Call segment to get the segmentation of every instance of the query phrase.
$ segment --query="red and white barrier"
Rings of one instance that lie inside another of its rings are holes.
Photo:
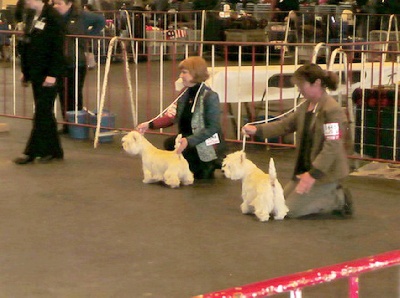
[[[313,269],[311,270],[277,278],[224,290],[196,296],[193,298],[246,298],[265,297],[272,296],[276,294],[287,293],[291,293],[291,298],[301,298],[301,293],[303,288],[334,281],[338,279],[345,278],[349,278],[349,298],[355,298],[359,297],[359,278],[361,274],[377,270],[400,265],[400,250],[394,250],[386,253],[329,266]]]

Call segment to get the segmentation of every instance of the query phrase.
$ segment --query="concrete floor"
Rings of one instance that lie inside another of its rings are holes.
[[[63,135],[62,140],[65,151],[65,160],[59,163],[18,166],[10,161],[23,151],[31,126],[30,121],[0,117],[0,122],[10,124],[10,133],[0,133],[0,297],[151,297],[164,298],[187,297],[364,257],[400,248],[400,181],[350,176],[346,181],[354,196],[356,213],[353,219],[320,219],[272,221],[260,224],[254,216],[242,215],[239,208],[241,187],[240,182],[228,180],[219,171],[215,180],[198,182],[194,185],[172,190],[160,184],[146,185],[142,183],[141,162],[138,157],[127,156],[120,146],[120,137],[115,137],[114,143],[102,144],[94,150],[90,141],[77,141]],[[400,297],[399,268],[391,268],[360,276],[360,298],[384,297]],[[263,146],[247,145],[248,157],[266,171],[270,155],[274,158],[281,183],[287,183],[293,167],[293,149],[278,149],[266,150]],[[347,280],[340,281],[304,290],[304,297],[347,297]],[[150,141],[160,148],[164,136],[148,135]],[[240,145],[230,145],[230,152],[239,149]]]

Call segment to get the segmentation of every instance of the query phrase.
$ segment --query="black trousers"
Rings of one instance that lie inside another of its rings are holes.
[[[54,104],[57,93],[56,87],[42,87],[42,81],[38,82],[32,82],[35,107],[35,112],[33,118],[33,127],[24,154],[34,157],[42,157],[50,155],[56,158],[63,158],[63,151],[57,129],[57,124],[54,112]]]
[[[86,64],[78,67],[78,88],[77,99],[75,96],[75,68],[71,67],[68,67],[65,72],[65,76],[57,80],[57,91],[59,96],[61,108],[63,114],[65,119],[66,119],[65,115],[66,111],[71,111],[75,110],[75,101],[77,101],[77,106],[78,110],[82,110],[83,104],[83,90],[84,82],[87,70]]]

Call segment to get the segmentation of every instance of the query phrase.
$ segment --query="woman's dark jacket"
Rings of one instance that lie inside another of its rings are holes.
[[[93,36],[100,35],[101,30],[105,27],[105,18],[100,14],[84,11],[72,6],[70,10],[66,14],[62,16],[65,24],[68,35],[89,35]],[[67,67],[75,67],[75,47],[76,37],[71,37],[66,38],[66,50],[64,51],[67,61]],[[81,38],[83,39],[78,39],[78,55],[79,59],[78,64],[81,66],[86,65],[85,51],[87,47],[87,43],[91,40]]]
[[[54,77],[58,77],[63,73],[65,65],[65,60],[63,54],[64,34],[65,32],[61,16],[54,8],[46,3],[39,18],[34,22],[34,13],[30,12],[27,16],[21,50],[21,68],[25,81],[30,81],[43,82],[47,76]]]

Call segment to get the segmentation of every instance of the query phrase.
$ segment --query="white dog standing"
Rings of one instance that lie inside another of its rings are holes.
[[[270,217],[270,213],[274,215],[274,219],[280,220],[284,218],[289,210],[286,205],[283,193],[283,189],[277,178],[276,171],[273,159],[270,159],[269,168],[269,174],[265,173],[252,162],[246,158],[246,154],[242,151],[238,151],[228,155],[223,161],[222,168],[224,175],[232,180],[242,180],[242,196],[243,202],[241,205],[241,210],[243,214],[250,214],[254,213],[260,221],[268,221]]]
[[[162,181],[167,185],[173,188],[179,187],[180,184],[187,185],[192,185],[194,180],[193,173],[190,171],[188,163],[182,154],[177,154],[176,151],[171,151],[161,150],[152,145],[146,138],[137,131],[133,131],[122,138],[123,149],[128,153],[134,155],[140,154],[142,158],[142,165],[144,177],[143,182],[146,183],[152,183]],[[179,137],[178,135],[176,142],[179,142]]]

